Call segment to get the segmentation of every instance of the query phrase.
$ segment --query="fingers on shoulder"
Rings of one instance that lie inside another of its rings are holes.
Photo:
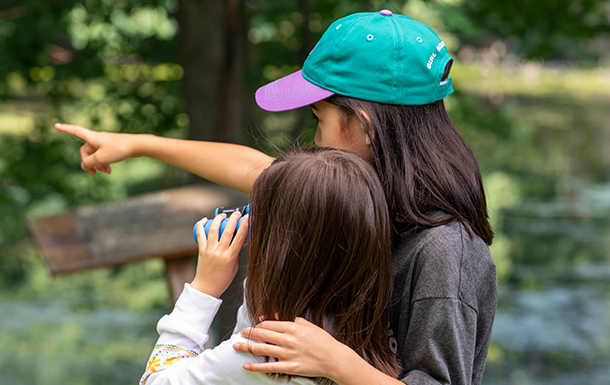
[[[294,374],[298,374],[299,367],[299,363],[293,362],[280,361],[278,362],[256,363],[250,363],[243,365],[244,369],[255,372],[270,373],[279,373]]]
[[[294,322],[288,321],[264,320],[255,327],[258,329],[264,329],[280,333],[294,333],[298,331],[298,329]]]
[[[295,319],[295,323],[297,324],[306,325],[312,325],[312,323],[308,321],[304,318],[300,317],[296,317]]]

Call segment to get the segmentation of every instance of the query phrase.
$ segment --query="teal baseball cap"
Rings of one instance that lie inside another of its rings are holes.
[[[453,91],[450,77],[443,79],[446,68],[453,60],[443,42],[430,27],[409,17],[395,14],[388,10],[377,12],[352,14],[336,21],[327,29],[304,63],[302,70],[272,82],[258,89],[255,96],[258,106],[269,111],[284,111],[312,104],[335,94],[382,103],[398,105],[424,105],[443,99]]]

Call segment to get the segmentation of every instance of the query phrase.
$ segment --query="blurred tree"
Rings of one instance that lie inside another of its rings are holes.
[[[177,7],[175,1],[123,0],[27,0],[21,1],[8,0],[0,2],[0,118],[0,246],[0,285],[10,285],[23,279],[26,261],[16,251],[26,237],[25,216],[33,210],[60,211],[69,206],[90,202],[116,199],[125,195],[125,188],[109,178],[90,178],[79,169],[78,143],[71,138],[57,134],[51,125],[59,120],[108,131],[145,132],[184,137],[189,124],[179,91],[184,70],[178,63],[179,55],[176,43],[178,26],[172,15]]]
[[[606,55],[609,48],[608,39],[610,35],[610,3],[606,0],[517,0],[508,2],[504,1],[473,0],[467,1],[438,1],[444,3],[459,3],[461,10],[477,29],[477,35],[469,34],[470,41],[481,42],[491,38],[510,39],[520,53],[529,58],[558,59],[576,61],[596,60]]]
[[[244,71],[246,67],[248,47],[246,41],[247,20],[243,2],[237,0],[215,1],[180,0],[177,15],[179,27],[179,43],[182,63],[185,73],[183,88],[187,112],[190,119],[190,138],[200,140],[227,141],[244,143],[244,127],[246,116],[247,94],[244,82]]]
[[[547,270],[565,271],[567,279],[584,267],[593,266],[597,271],[592,287],[598,287],[605,271],[588,262],[606,258],[603,231],[594,242],[586,236],[572,246],[563,238],[535,238],[537,249],[528,236],[504,234],[505,211],[523,197],[546,199],[559,197],[579,209],[578,189],[584,182],[608,180],[607,137],[607,99],[603,90],[607,70],[592,70],[589,76],[561,77],[562,86],[571,82],[570,87],[551,87],[540,95],[532,92],[559,76],[539,76],[540,62],[520,66],[523,59],[557,60],[580,65],[610,58],[610,0],[516,0],[512,2],[471,0],[0,0],[0,289],[9,288],[2,297],[21,300],[25,291],[38,302],[23,314],[38,314],[42,303],[64,301],[81,310],[113,305],[148,310],[162,302],[164,289],[153,283],[162,280],[163,264],[143,264],[110,271],[95,271],[59,280],[50,279],[27,236],[25,215],[53,214],[86,203],[119,199],[136,190],[134,184],[161,175],[147,171],[138,160],[117,165],[114,175],[92,177],[80,169],[79,142],[50,128],[54,122],[65,121],[98,130],[150,133],[173,137],[248,142],[244,131],[254,113],[265,129],[277,126],[289,141],[311,122],[307,108],[282,114],[262,112],[254,107],[253,89],[298,69],[329,23],[350,13],[386,9],[423,21],[439,33],[453,54],[470,51],[472,60],[483,59],[483,52],[496,54],[495,61],[454,67],[455,92],[446,102],[452,118],[479,158],[488,191],[503,196],[488,201],[498,232],[493,251],[501,281],[509,279],[514,286],[528,260],[538,264],[544,259],[556,261]],[[7,333],[3,366],[9,378],[45,379],[47,383],[98,383],[104,374],[113,383],[132,383],[142,368],[136,350],[148,352],[149,336],[123,356],[119,339],[101,348],[90,329],[77,328],[69,310],[70,321],[24,324],[20,333]],[[607,350],[567,361],[556,348],[539,355],[491,346],[489,361],[506,381],[538,383],[518,375],[506,380],[506,372],[527,373],[522,367],[512,368],[514,361],[533,361],[534,370],[572,366],[575,373],[606,373]],[[488,83],[492,75],[483,73],[497,64],[502,53],[512,56],[514,67],[498,73],[492,86],[472,87],[473,83]],[[582,230],[606,213],[595,204],[592,217],[579,216],[578,226],[563,228],[581,238]],[[89,327],[117,334],[115,325],[104,330],[105,319],[94,313],[83,321]],[[164,174],[164,179],[136,189],[168,187],[177,182]],[[515,96],[503,91],[518,76],[515,86],[527,83]],[[153,327],[156,316],[142,329],[126,329],[130,337]],[[577,104],[572,93],[553,90],[574,90],[574,83],[582,84]],[[607,185],[595,199],[607,201]],[[14,317],[13,307],[5,307],[8,318]],[[47,334],[48,327],[65,332]],[[68,344],[57,344],[58,337]]]
[[[90,178],[79,169],[78,146],[73,139],[53,133],[51,124],[58,121],[69,122],[100,130],[150,133],[185,138],[219,140],[246,143],[250,140],[245,131],[254,112],[253,90],[258,86],[297,70],[323,32],[332,21],[349,13],[387,8],[420,19],[439,31],[455,53],[463,43],[487,48],[495,39],[508,39],[515,47],[506,46],[527,57],[564,58],[599,57],[605,46],[598,34],[608,33],[610,5],[604,0],[519,0],[515,3],[452,0],[259,0],[0,0],[0,187],[0,245],[25,238],[24,214],[43,202],[52,201],[59,208],[95,201],[115,199],[125,195],[125,187],[107,178]],[[295,113],[284,132],[290,140],[302,131],[308,112],[304,109]],[[457,117],[465,104],[459,103],[453,108]],[[10,250],[0,246],[0,258]]]

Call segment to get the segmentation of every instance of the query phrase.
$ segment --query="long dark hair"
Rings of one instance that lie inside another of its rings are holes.
[[[488,244],[492,243],[494,234],[489,222],[483,185],[478,164],[470,148],[448,116],[442,100],[429,104],[417,106],[390,105],[357,99],[340,95],[333,95],[325,101],[340,107],[344,117],[343,126],[347,127],[349,120],[356,116],[364,126],[371,143],[372,163],[380,178],[388,202],[390,215],[395,228],[420,226],[433,227],[456,221],[461,222],[472,237],[475,233]],[[440,211],[447,215],[434,215]]]
[[[256,320],[262,315],[266,319],[293,320],[297,317],[302,317],[323,328],[341,342],[350,347],[376,368],[393,377],[400,373],[398,362],[387,341],[391,284],[391,231],[385,195],[375,172],[368,161],[356,153],[330,148],[290,150],[281,155],[256,179],[251,192],[252,209],[249,242],[249,257],[245,296],[250,318]]]

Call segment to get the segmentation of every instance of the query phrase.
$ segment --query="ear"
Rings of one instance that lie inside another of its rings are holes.
[[[359,108],[359,111],[362,116],[366,119],[370,126],[371,123],[371,120],[367,113],[361,108]]]
[[[359,108],[359,111],[360,113],[366,121],[370,130],[371,139],[374,139],[374,132],[372,128],[371,120],[368,114],[361,108]],[[363,125],[362,128],[365,132],[365,136],[366,134],[366,130]]]

